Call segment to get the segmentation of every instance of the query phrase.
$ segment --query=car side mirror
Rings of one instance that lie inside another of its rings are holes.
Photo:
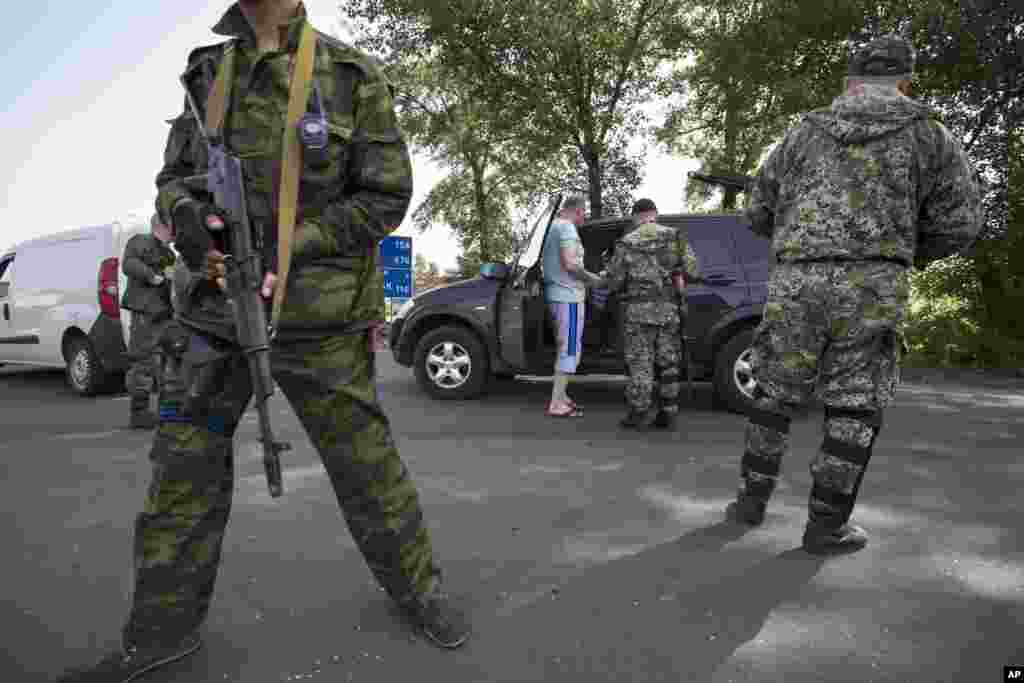
[[[506,264],[494,263],[485,263],[480,266],[480,275],[486,279],[503,280],[507,278],[509,274],[509,268]]]

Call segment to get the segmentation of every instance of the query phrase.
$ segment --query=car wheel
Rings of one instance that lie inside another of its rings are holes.
[[[74,392],[83,396],[91,396],[100,392],[108,380],[100,362],[87,339],[80,338],[70,341],[67,357],[66,374],[67,382]]]
[[[489,375],[489,364],[485,348],[476,334],[465,328],[454,326],[446,326],[431,331],[418,341],[414,355],[414,365],[417,381],[435,399],[467,399],[479,396],[485,388]]]
[[[756,382],[753,377],[751,363],[754,328],[746,328],[734,335],[720,349],[715,357],[714,386],[715,396],[727,409],[739,413],[746,413],[753,404],[753,393]]]

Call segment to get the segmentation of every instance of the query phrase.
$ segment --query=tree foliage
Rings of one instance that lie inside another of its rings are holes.
[[[628,143],[647,123],[640,106],[654,96],[658,65],[668,56],[660,39],[662,25],[676,16],[683,0],[565,0],[555,3],[537,0],[511,0],[499,3],[486,0],[454,0],[446,4],[420,0],[360,0],[359,4],[372,5],[378,16],[417,17],[427,25],[424,34],[437,49],[439,58],[470,85],[470,91],[499,118],[498,126],[516,131],[518,149],[531,158],[551,166],[546,175],[562,179],[549,190],[567,189],[576,182],[577,169],[584,168],[591,213],[596,218],[605,213],[604,190],[608,183],[627,189],[642,174],[638,161],[623,151]]]

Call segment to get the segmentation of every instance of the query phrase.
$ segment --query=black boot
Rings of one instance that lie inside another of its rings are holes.
[[[669,413],[663,410],[658,412],[653,424],[656,427],[660,429],[673,430],[676,428],[677,417],[677,413]]]
[[[198,635],[192,634],[173,646],[136,647],[131,646],[109,654],[91,667],[68,670],[58,678],[56,683],[127,683],[136,679],[143,674],[195,653],[202,646]]]
[[[726,509],[726,515],[729,520],[739,523],[755,526],[758,526],[764,522],[767,501],[740,492],[737,496],[737,499],[729,504]]]
[[[150,404],[149,396],[131,396],[130,419],[130,424],[132,429],[153,429],[157,423],[156,417],[150,409]]]
[[[808,522],[803,537],[803,546],[806,551],[813,554],[837,554],[858,551],[867,544],[868,538],[867,532],[859,526],[848,523],[836,527],[814,522]]]
[[[470,629],[466,616],[451,605],[450,601],[444,596],[435,596],[427,599],[425,603],[416,602],[409,606],[404,607],[403,611],[412,622],[430,642],[442,648],[453,649],[460,647],[469,639]]]
[[[620,426],[626,429],[635,429],[639,431],[644,431],[650,428],[654,422],[655,416],[651,410],[642,412],[631,408],[626,417],[620,421]]]

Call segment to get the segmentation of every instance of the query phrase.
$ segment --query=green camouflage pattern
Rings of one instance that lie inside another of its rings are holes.
[[[825,440],[810,468],[814,483],[810,503],[810,517],[837,525],[847,521],[879,427],[870,424],[891,403],[898,381],[902,338],[900,333],[910,292],[909,271],[900,265],[881,262],[853,263],[778,264],[772,273],[763,318],[753,342],[753,366],[760,396],[755,403],[756,412],[791,418],[817,394],[826,407]],[[741,491],[764,500],[774,491],[781,463],[789,447],[788,433],[751,419],[746,426]]]
[[[654,223],[647,223],[636,227],[616,243],[614,252],[605,270],[604,277],[609,293],[619,293],[624,305],[625,321],[639,324],[658,325],[679,325],[680,315],[685,315],[685,298],[681,302],[677,299],[672,281],[672,275],[685,273],[691,279],[697,276],[697,260],[684,231]]]
[[[376,263],[376,243],[402,222],[412,194],[411,163],[395,117],[390,86],[371,58],[318,32],[314,78],[322,90],[330,131],[329,163],[321,170],[303,166],[291,265],[280,327],[271,347],[272,376],[298,416],[322,460],[352,535],[376,579],[396,602],[423,601],[439,592],[441,579],[414,484],[399,455],[376,392],[374,357],[365,327],[384,318],[383,276]],[[230,326],[231,305],[209,280],[179,264],[172,273],[175,320],[164,334],[181,338],[193,351],[212,347],[224,356],[194,402],[188,400],[183,356],[165,355],[160,400],[160,423],[151,452],[155,472],[135,530],[136,580],[132,610],[124,631],[126,643],[172,641],[195,629],[205,618],[213,592],[233,491],[232,438],[252,394],[248,367],[219,332]],[[257,55],[254,37],[237,5],[233,5],[214,30],[232,36],[237,66],[225,131],[228,148],[242,156],[251,216],[262,240],[265,265],[276,268],[276,196],[280,172],[280,144],[288,94],[288,67],[306,13],[303,6],[286,27],[288,37],[284,50]],[[176,201],[189,195],[182,178],[206,171],[206,152],[191,116],[185,113],[172,121],[163,167],[157,178],[159,212],[166,217]],[[220,45],[193,51],[189,66],[210,62],[209,69],[198,68],[198,100],[204,102],[224,48]]]
[[[831,107],[809,113],[779,143],[762,166],[750,194],[747,213],[754,231],[771,239],[774,256],[779,263],[835,259],[886,259],[921,267],[934,260],[962,252],[975,241],[983,221],[980,180],[960,144],[927,108],[890,86],[867,84],[834,100]]]
[[[413,193],[411,160],[395,114],[390,84],[373,58],[318,31],[313,74],[327,110],[329,145],[327,164],[321,169],[304,162],[300,176],[296,227],[293,239],[289,281],[281,317],[281,330],[298,323],[304,329],[315,327],[334,330],[360,318],[338,317],[350,313],[345,306],[307,305],[320,292],[382,287],[381,276],[365,266],[380,240],[398,228],[406,213]],[[228,44],[235,54],[230,106],[223,132],[228,149],[243,160],[249,214],[261,241],[265,269],[277,270],[277,207],[281,170],[281,145],[290,85],[289,69],[307,15],[301,3],[295,17],[286,25],[287,39],[283,50],[259,54],[252,31],[236,4],[227,12],[213,31],[233,38]],[[161,215],[169,215],[175,202],[191,195],[182,179],[206,171],[206,151],[192,114],[188,110],[172,121],[163,167],[157,176],[157,207]],[[217,332],[216,317],[229,318],[229,308],[223,294],[211,288],[192,287],[187,303],[179,296],[179,317],[197,327]],[[204,103],[226,46],[217,45],[193,51],[188,64],[199,72],[191,88],[198,102]],[[383,292],[378,307],[365,313],[375,319],[383,319]],[[351,273],[362,272],[366,279],[356,282]],[[315,274],[303,272],[311,266]]]
[[[656,325],[627,321],[624,328],[625,340],[624,355],[628,371],[628,380],[625,392],[627,402],[632,410],[638,413],[646,412],[655,407],[669,415],[678,413],[679,384],[682,353],[681,331],[677,321]]]
[[[143,510],[136,520],[134,548],[136,579],[132,608],[124,634],[127,643],[171,642],[198,627],[207,613],[220,560],[222,543],[231,506],[233,487],[232,437],[251,397],[250,375],[243,359],[236,355],[221,360],[213,387],[189,417],[182,413],[186,390],[181,357],[168,358],[160,400],[161,422],[151,451],[154,473]],[[440,590],[441,574],[433,559],[432,546],[414,483],[399,456],[376,390],[374,360],[367,334],[312,338],[274,346],[272,357],[273,377],[305,428],[324,465],[352,535],[377,581],[399,605],[426,598]],[[194,345],[198,336],[177,324],[171,334],[189,334]]]

